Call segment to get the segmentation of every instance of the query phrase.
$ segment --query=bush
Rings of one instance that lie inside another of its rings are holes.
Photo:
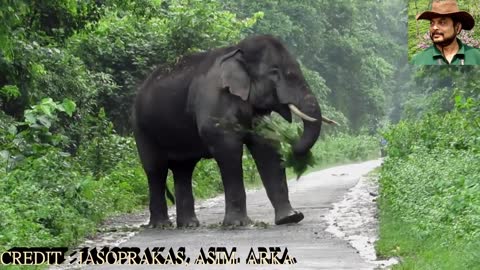
[[[146,181],[138,160],[133,139],[120,137],[114,134],[110,123],[101,115],[96,120],[99,130],[91,130],[90,140],[85,140],[77,156],[64,151],[70,142],[68,137],[62,135],[64,128],[60,124],[59,118],[72,116],[75,110],[75,103],[67,99],[62,103],[55,102],[51,99],[45,99],[25,112],[25,120],[19,123],[5,116],[5,128],[0,133],[0,139],[4,148],[0,153],[0,164],[3,168],[0,172],[0,216],[4,217],[0,222],[0,249],[16,246],[71,246],[87,235],[95,232],[95,226],[106,217],[115,213],[128,212],[143,205],[147,199]]]
[[[146,182],[143,172],[139,166],[133,166],[135,162],[122,162],[117,165],[113,173],[97,180],[92,175],[80,173],[80,169],[74,158],[60,155],[57,151],[52,151],[39,158],[30,158],[26,160],[16,169],[7,175],[1,175],[0,182],[0,213],[2,217],[0,229],[0,249],[15,246],[71,246],[87,235],[95,232],[96,224],[111,214],[131,211],[146,202],[147,193]]]
[[[417,234],[428,235],[444,232],[450,232],[444,236],[453,241],[458,238],[465,238],[471,240],[480,236],[480,187],[478,181],[480,177],[480,169],[478,162],[480,155],[471,152],[459,153],[452,151],[440,151],[430,152],[425,149],[416,151],[406,159],[390,158],[383,164],[381,183],[382,199],[388,206],[389,210],[398,214],[405,222],[412,223],[412,228]]]
[[[478,125],[463,113],[459,111],[456,111],[445,115],[430,114],[419,121],[403,121],[385,133],[384,135],[388,142],[389,155],[392,157],[404,158],[418,149],[425,148],[428,150],[442,149],[459,150],[467,150],[480,151],[480,139],[476,136],[479,130]]]

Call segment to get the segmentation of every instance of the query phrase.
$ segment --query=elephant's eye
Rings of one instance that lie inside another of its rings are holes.
[[[297,77],[296,73],[290,71],[286,73],[286,79],[289,80],[294,81],[292,80],[296,80],[298,79],[298,75]]]
[[[269,71],[268,76],[271,80],[272,80],[276,82],[276,81],[280,80],[280,72],[278,68],[273,68]]]

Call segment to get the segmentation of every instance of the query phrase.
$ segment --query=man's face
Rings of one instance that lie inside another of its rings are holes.
[[[440,17],[431,19],[430,24],[430,37],[435,45],[446,46],[451,44],[455,39],[457,34],[458,24],[455,28],[453,20],[449,17]]]

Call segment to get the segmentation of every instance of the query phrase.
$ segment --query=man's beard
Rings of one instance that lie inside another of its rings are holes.
[[[440,46],[440,47],[444,47],[450,45],[456,39],[456,35],[454,34],[450,35],[452,36],[446,37],[443,33],[444,40],[442,41],[434,41],[434,39],[433,37],[435,33],[431,33],[430,36],[431,39],[434,44]],[[437,32],[436,34],[438,34]]]

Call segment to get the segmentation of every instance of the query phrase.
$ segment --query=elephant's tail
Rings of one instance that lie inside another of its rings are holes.
[[[166,196],[174,206],[175,202],[175,198],[174,196],[167,186],[166,187]]]

